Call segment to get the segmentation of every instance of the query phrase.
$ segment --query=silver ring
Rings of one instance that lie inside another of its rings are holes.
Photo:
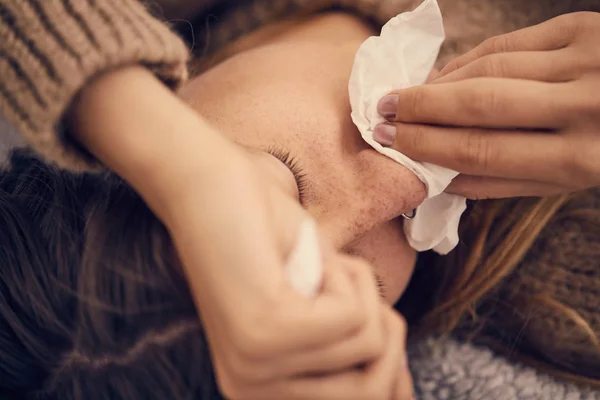
[[[415,218],[417,213],[416,209],[413,209],[410,215],[405,214],[407,213],[402,214],[402,217],[407,220],[411,220]]]

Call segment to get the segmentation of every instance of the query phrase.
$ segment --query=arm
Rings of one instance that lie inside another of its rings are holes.
[[[170,87],[175,88],[187,77],[186,65],[188,51],[180,40],[163,24],[151,17],[137,0],[126,0],[115,2],[100,0],[95,2],[58,0],[48,1],[1,0],[0,5],[0,55],[0,113],[48,160],[68,168],[80,170],[99,166],[94,158],[71,139],[64,116],[77,93],[94,77],[104,72],[123,66],[136,64],[145,66]]]
[[[298,225],[309,217],[295,198],[283,190],[270,174],[262,174],[260,166],[251,161],[249,156],[208,126],[176,97],[165,95],[168,91],[143,69],[132,67],[98,77],[82,91],[73,110],[78,139],[104,163],[127,179],[167,225],[198,307],[207,334],[221,389],[231,398],[291,398],[293,393],[301,393],[300,398],[333,397],[322,393],[357,394],[361,398],[379,398],[378,393],[388,398],[393,391],[399,399],[411,393],[410,378],[405,370],[400,371],[404,331],[401,319],[380,302],[369,266],[333,251],[325,238],[322,246],[329,248],[321,291],[315,298],[307,299],[298,295],[286,282],[282,263],[293,244]],[[224,90],[222,81],[216,80],[216,92],[201,91],[212,104]],[[364,347],[374,340],[378,351],[365,355]],[[307,371],[321,372],[318,381],[306,380]],[[373,365],[363,372],[352,370],[356,364]],[[313,348],[311,352],[298,351],[308,347]]]

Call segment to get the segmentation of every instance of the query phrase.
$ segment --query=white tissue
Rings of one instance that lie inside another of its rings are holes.
[[[291,286],[302,294],[310,297],[316,295],[321,285],[323,273],[322,259],[320,250],[316,224],[313,219],[306,219],[301,224],[298,231],[298,237],[295,245],[289,255],[285,269],[287,278]]]
[[[455,171],[427,163],[417,162],[393,149],[383,147],[373,140],[373,130],[377,125],[386,120],[377,112],[377,103],[385,95],[394,90],[423,84],[433,67],[445,36],[441,13],[436,0],[425,0],[416,10],[399,15],[389,21],[382,29],[380,36],[367,39],[361,46],[357,52],[349,83],[349,91],[352,110],[352,119],[366,142],[376,150],[403,165],[417,175],[427,188],[427,199],[418,207],[415,219],[405,221],[404,228],[409,244],[418,251],[433,249],[440,254],[447,254],[458,244],[458,226],[461,215],[466,207],[466,201],[463,197],[442,193],[458,173]]]

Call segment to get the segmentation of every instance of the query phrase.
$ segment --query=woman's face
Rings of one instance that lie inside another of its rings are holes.
[[[279,177],[282,184],[316,219],[337,248],[366,259],[374,266],[374,272],[381,284],[383,295],[391,304],[403,293],[414,267],[416,255],[404,237],[401,213],[408,213],[424,200],[425,187],[414,174],[371,149],[363,140],[351,120],[347,86],[354,54],[360,44],[369,34],[367,29],[351,17],[332,15],[315,20],[263,46],[238,54],[192,81],[182,92],[182,96],[218,129],[236,142],[248,148],[259,165]]]

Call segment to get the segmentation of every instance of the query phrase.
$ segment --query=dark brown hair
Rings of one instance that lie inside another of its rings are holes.
[[[185,280],[174,256],[166,230],[129,186],[110,173],[77,175],[45,165],[25,150],[12,154],[10,167],[0,175],[0,398],[29,399],[221,399],[215,383],[207,345]]]
[[[597,195],[593,192],[582,192],[577,194],[543,198],[531,198],[481,201],[473,203],[461,222],[460,232],[461,242],[448,256],[442,257],[430,253],[423,256],[406,292],[398,305],[416,335],[450,335],[490,347],[505,356],[531,365],[556,377],[600,388],[600,345],[598,309],[591,311],[585,296],[597,296],[600,248],[585,248],[595,245],[600,234],[600,210],[595,207]],[[570,242],[555,243],[549,247],[537,242],[541,234],[551,235],[553,230],[567,233],[557,236]],[[555,254],[556,245],[568,250],[561,260],[536,260],[535,252]],[[556,281],[568,293],[566,302],[556,298]]]
[[[26,150],[12,154],[10,166],[0,174],[0,398],[23,399],[112,399],[222,399],[216,384],[208,348],[189,290],[165,228],[127,184],[112,174],[74,174],[45,165]],[[473,207],[461,227],[462,244],[447,258],[425,253],[420,258],[420,264],[407,292],[398,306],[413,326],[428,334],[449,334],[467,320],[470,331],[478,325],[477,313],[492,319],[490,295],[510,275],[514,273],[535,239],[569,197],[480,202]],[[597,383],[588,373],[588,378],[538,354],[521,353],[527,362],[578,382]],[[593,339],[597,339],[593,330],[573,309],[553,302],[552,315],[566,315]],[[509,304],[511,312],[548,300],[516,293],[519,304]],[[586,219],[600,221],[598,210],[591,210]],[[505,340],[517,349],[516,338],[509,335]],[[515,318],[515,324],[524,324],[523,319]]]

